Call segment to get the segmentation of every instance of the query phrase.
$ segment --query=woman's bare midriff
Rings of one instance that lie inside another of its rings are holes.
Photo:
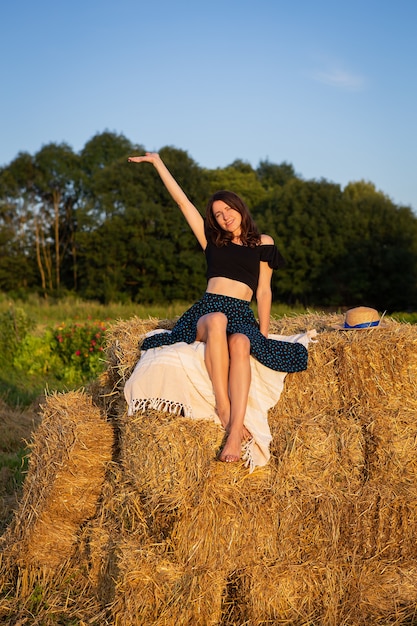
[[[215,277],[209,279],[206,292],[214,294],[227,296],[248,301],[251,301],[253,293],[249,286],[239,281],[223,277]]]

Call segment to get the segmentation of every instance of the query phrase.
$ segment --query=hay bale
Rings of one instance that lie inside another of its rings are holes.
[[[347,594],[352,605],[356,602],[358,619],[357,623],[365,625],[372,624],[415,624],[417,596],[417,569],[415,561],[406,561],[398,562],[381,558],[376,561],[372,559],[363,563],[358,567],[352,568],[347,583]]]
[[[345,539],[349,540],[350,550],[363,559],[377,559],[381,555],[386,559],[392,559],[392,562],[417,559],[417,548],[415,539],[417,526],[417,499],[405,493],[399,493],[388,483],[376,484],[372,481],[364,486],[359,498],[354,502],[350,514],[350,533]]]
[[[13,521],[4,538],[5,550],[17,563],[31,564],[56,568],[71,555],[74,549],[77,533],[81,524],[95,513],[98,499],[105,478],[106,466],[112,455],[113,429],[87,395],[82,391],[49,396],[43,408],[43,419],[34,436],[29,463],[29,469],[24,485],[23,496]]]
[[[116,583],[120,576],[119,569],[120,545],[129,539],[136,547],[149,543],[149,535],[147,522],[141,501],[136,490],[126,478],[119,464],[114,462],[109,465],[105,483],[100,496],[100,500],[96,515],[81,527],[76,553],[74,557],[79,563],[83,563],[88,574],[88,578],[95,595],[104,607],[114,601]]]
[[[258,558],[260,554],[267,554],[274,541],[274,528],[276,531],[276,517],[265,515],[261,525],[259,518],[259,510],[268,510],[268,498],[270,483],[270,477],[268,468],[262,468],[250,475],[240,464],[230,468],[225,464],[214,462],[201,489],[199,499],[193,507],[181,511],[171,530],[169,539],[176,558],[181,562],[190,564],[195,568],[208,567],[213,571],[224,571],[227,578],[237,568]]]
[[[379,482],[397,483],[397,488],[408,489],[415,493],[417,470],[415,454],[417,399],[415,391],[415,382],[417,378],[417,335],[415,326],[393,323],[382,332],[368,333],[370,338],[363,338],[357,334],[342,333],[338,348],[339,376],[341,393],[344,400],[343,410],[359,422],[364,432],[366,473],[369,480],[375,479]]]
[[[18,566],[13,562],[6,571],[6,563],[2,563],[0,558],[0,587],[2,594],[0,605],[0,623],[6,626],[56,626],[60,624],[76,624],[80,626],[87,624],[92,616],[98,615],[103,611],[93,593],[88,580],[84,575],[82,566],[73,561],[65,561],[53,570],[36,565]],[[99,620],[90,623],[103,626],[107,623]]]
[[[287,625],[304,624],[341,624],[340,615],[340,605],[346,592],[343,578],[338,577],[332,564],[307,561],[299,564],[259,563],[241,571],[237,586],[237,600],[240,604],[247,624],[283,624]],[[356,622],[346,621],[349,625]]]
[[[224,582],[222,574],[207,567],[198,569],[180,564],[171,559],[165,546],[148,545],[139,548],[135,542],[127,541],[121,546],[120,577],[112,610],[114,624],[122,626],[142,626],[146,624],[170,625],[179,624],[195,624],[199,626],[214,626],[221,621]]]
[[[194,421],[173,415],[151,410],[130,418],[125,411],[120,421],[121,436],[120,447],[121,461],[127,477],[141,498],[148,515],[160,524],[165,525],[164,518],[168,518],[178,510],[193,507],[200,497],[201,486],[206,479],[224,437],[224,432],[216,423],[199,420]]]
[[[108,368],[107,374],[110,375],[111,380],[118,384],[126,382],[140,355],[140,339],[146,333],[159,327],[158,320],[153,318],[144,320],[134,317],[128,320],[121,320],[111,325],[106,332],[106,353]]]
[[[106,370],[94,381],[89,384],[88,390],[97,406],[100,406],[108,418],[112,420],[122,413],[125,405],[123,393],[123,388],[140,356],[140,348],[141,338],[147,332],[152,330],[158,326],[158,321],[154,319],[142,320],[134,316],[129,320],[120,320],[111,325],[106,331]]]

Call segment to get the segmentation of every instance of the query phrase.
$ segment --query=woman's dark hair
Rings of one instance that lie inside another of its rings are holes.
[[[230,207],[239,212],[242,218],[241,227],[241,233],[240,237],[242,244],[253,248],[261,243],[261,236],[248,208],[241,198],[233,192],[225,190],[221,190],[214,193],[209,199],[206,207],[205,222],[205,227],[206,237],[212,241],[217,246],[221,246],[225,245],[231,241],[233,237],[232,233],[223,230],[219,225],[213,214],[213,203],[219,200],[223,201]]]

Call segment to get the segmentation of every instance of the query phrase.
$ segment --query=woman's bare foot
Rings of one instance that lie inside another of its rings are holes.
[[[223,462],[236,462],[240,460],[241,456],[242,438],[239,434],[229,433],[226,443],[224,447],[219,456],[219,460]]]
[[[215,411],[221,423],[227,434],[229,434],[230,426],[230,409],[228,409],[221,411],[215,406]],[[243,425],[243,433],[242,442],[246,442],[252,438],[252,435],[248,429]]]

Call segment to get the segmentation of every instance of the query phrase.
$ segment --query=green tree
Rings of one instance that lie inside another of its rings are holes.
[[[224,168],[219,168],[212,170],[205,170],[210,184],[210,194],[220,190],[226,189],[232,191],[242,197],[252,212],[254,207],[263,201],[266,195],[265,189],[258,178],[257,172],[249,164],[239,160],[236,160],[230,165]]]
[[[342,193],[340,186],[324,181],[304,181],[292,179],[281,187],[273,189],[266,200],[257,209],[255,216],[263,230],[273,235],[276,242],[287,262],[286,268],[274,274],[274,297],[289,303],[300,302],[307,306],[327,306],[334,307],[364,304],[384,310],[405,310],[416,306],[417,266],[417,219],[410,209],[396,206],[370,183],[359,182],[348,185]]]
[[[154,168],[145,164],[138,166],[127,162],[128,155],[143,153],[143,146],[133,144],[124,136],[106,131],[95,135],[77,155],[67,144],[48,144],[33,156],[22,152],[7,166],[0,169],[0,289],[10,292],[38,289],[47,294],[71,289],[86,297],[108,302],[116,299],[142,301],[195,300],[206,286],[204,256],[177,206],[172,201]],[[167,145],[160,150],[163,159],[188,196],[203,213],[210,194],[219,189],[230,189],[243,197],[262,231],[272,235],[287,262],[286,268],[273,274],[274,298],[290,304],[299,303],[311,306],[333,306],[368,304],[379,309],[397,310],[417,307],[417,218],[410,208],[397,206],[371,183],[363,181],[351,183],[342,191],[340,186],[323,180],[305,181],[296,176],[293,166],[285,162],[277,164],[262,160],[256,170],[247,162],[237,159],[227,167],[210,170],[199,167],[185,151]]]
[[[34,166],[32,157],[27,153],[22,152],[7,166],[0,170],[0,289],[7,292],[22,293],[26,290],[35,287],[37,280],[37,272],[34,252],[33,215],[33,208],[32,195],[30,191],[31,183],[35,176]]]
[[[79,201],[81,186],[81,175],[79,158],[67,144],[56,144],[52,143],[43,147],[34,157],[35,177],[33,182],[32,191],[36,203],[35,228],[38,251],[37,255],[40,272],[45,272],[48,278],[48,287],[51,292],[54,288],[59,292],[61,288],[61,267],[64,261],[68,259],[70,254],[74,257],[75,253],[75,211]],[[76,285],[76,275],[73,281]]]
[[[277,187],[281,187],[287,183],[290,180],[297,177],[293,165],[286,162],[285,161],[278,165],[265,160],[260,162],[257,168],[256,172],[259,180],[265,189],[271,190]]]
[[[22,252],[29,260],[29,267],[32,267],[31,259],[36,259],[42,289],[45,295],[61,288],[61,266],[67,258],[70,247],[73,243],[74,227],[74,210],[79,198],[80,181],[78,158],[66,144],[50,144],[45,146],[33,157],[26,153],[22,153],[7,167],[3,169],[0,175],[0,198],[3,239],[9,234],[9,251],[15,262],[19,256],[22,262]]]
[[[194,298],[201,293],[204,286],[204,260],[197,243],[178,207],[174,204],[152,166],[129,164],[124,157],[106,166],[100,173],[104,185],[94,184],[93,203],[96,216],[101,216],[93,230],[80,233],[79,238],[82,269],[81,285],[83,294],[87,297],[96,297],[104,301],[124,295],[135,301],[156,301]],[[168,147],[162,149],[161,153],[167,165],[195,204],[200,207],[209,183],[201,170],[183,151]]]
[[[333,278],[331,269],[335,259],[344,252],[344,244],[342,212],[342,196],[340,186],[323,181],[304,181],[292,177],[285,185],[273,188],[266,200],[257,207],[255,217],[262,230],[273,236],[275,242],[286,260],[286,267],[275,273],[273,279],[274,297],[291,304],[300,303],[306,305],[315,303],[330,304],[338,298],[337,287]]]
[[[345,299],[350,303],[365,303],[382,310],[405,310],[417,306],[417,219],[409,207],[398,207],[384,194],[376,190],[373,184],[360,181],[346,186],[343,196],[346,207],[345,216],[346,234],[349,238],[348,254],[341,257],[338,264],[338,273],[340,280],[345,286]]]

